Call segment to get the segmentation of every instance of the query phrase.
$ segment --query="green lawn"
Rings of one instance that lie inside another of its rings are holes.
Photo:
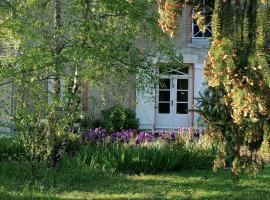
[[[71,200],[80,199],[134,199],[138,200],[143,199],[210,199],[214,200],[219,199],[238,199],[253,200],[270,199],[270,166],[266,167],[265,171],[261,173],[254,178],[242,175],[240,183],[237,185],[232,184],[229,172],[221,171],[214,173],[211,171],[187,171],[180,173],[173,173],[154,175],[126,175],[120,174],[95,172],[85,169],[74,169],[70,165],[68,171],[54,172],[51,170],[43,171],[37,178],[36,182],[30,184],[29,177],[30,177],[28,167],[23,165],[18,166],[16,163],[11,164],[6,162],[0,163],[1,176],[0,179],[0,200],[10,199],[19,200],[23,199],[27,200],[40,199],[67,199]]]

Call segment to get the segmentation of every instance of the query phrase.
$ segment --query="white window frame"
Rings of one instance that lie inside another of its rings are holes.
[[[196,37],[196,35],[200,33],[200,31],[196,33],[194,33],[194,27],[196,24],[195,25],[194,21],[192,17],[192,39],[194,41],[209,41],[209,37],[203,35],[205,34],[203,33],[202,32],[203,36],[201,37]],[[212,35],[212,31],[208,28],[212,26],[212,22],[211,21],[207,24],[206,25],[206,29],[211,32]],[[205,1],[207,0],[203,0],[203,4],[205,5]],[[194,9],[192,12],[192,16],[194,15]]]

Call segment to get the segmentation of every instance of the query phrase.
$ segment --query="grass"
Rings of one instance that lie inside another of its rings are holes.
[[[109,199],[117,199],[121,200],[128,199],[134,199],[138,200],[149,199],[205,199],[213,200],[226,199],[242,199],[249,200],[270,199],[270,166],[267,166],[265,170],[255,177],[249,177],[242,174],[240,183],[235,186],[230,179],[230,173],[227,171],[220,171],[216,173],[208,170],[201,170],[183,171],[179,173],[170,173],[155,175],[139,174],[141,175],[127,175],[123,174],[107,173],[100,171],[93,171],[83,167],[75,167],[71,164],[65,166],[57,171],[43,167],[40,168],[38,176],[34,181],[29,179],[30,175],[29,165],[11,161],[0,162],[0,200],[7,200],[11,199],[18,200],[46,200],[67,199],[71,200],[86,199],[98,199],[102,200]]]

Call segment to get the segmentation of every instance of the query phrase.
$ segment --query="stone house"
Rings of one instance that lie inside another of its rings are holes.
[[[92,88],[86,83],[82,83],[82,107],[84,111],[97,116],[103,108],[111,106],[116,102],[122,103],[136,111],[136,115],[140,123],[140,129],[173,129],[181,127],[190,127],[196,124],[199,116],[193,110],[196,103],[196,98],[203,89],[203,77],[202,72],[203,64],[209,48],[209,37],[211,37],[211,21],[207,19],[207,29],[205,33],[200,32],[198,26],[194,22],[192,16],[192,9],[186,6],[181,16],[178,35],[171,40],[176,48],[183,56],[183,61],[186,68],[172,70],[169,74],[164,75],[160,72],[159,79],[160,84],[154,88],[152,92],[143,94],[138,94],[134,88],[127,86],[124,92],[121,91],[123,100],[113,99],[112,94],[115,90],[110,88],[102,93],[107,93],[105,100],[97,109],[98,102],[102,102],[103,97],[97,89]],[[12,96],[13,90],[12,84],[8,84],[1,88],[0,102],[2,106],[0,106],[0,112],[8,114],[1,114],[0,132],[8,132],[12,129],[6,123],[10,120],[6,116],[12,114],[14,108]],[[0,56],[4,49],[0,47]]]

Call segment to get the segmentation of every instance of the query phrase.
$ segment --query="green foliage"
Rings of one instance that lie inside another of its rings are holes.
[[[107,131],[111,133],[115,131],[118,131],[130,129],[137,129],[139,125],[139,122],[137,118],[136,120],[136,115],[134,111],[132,109],[123,107],[124,106],[119,105],[115,105],[110,108],[105,110],[102,112],[103,116],[103,121],[104,127]]]
[[[59,149],[59,148],[63,148],[62,146],[64,145],[65,147],[65,152],[69,155],[75,155],[76,152],[80,150],[82,143],[81,139],[81,135],[79,134],[70,133],[68,134],[61,136],[63,137],[58,137],[56,140],[54,148],[58,153]],[[64,140],[64,143],[63,142]]]
[[[82,148],[81,150],[77,155],[77,161],[83,162],[80,164],[90,166],[95,169],[102,169],[106,171],[114,171],[132,173],[155,173],[179,171],[194,169],[211,169],[215,154],[215,147],[204,149],[194,144],[186,145],[179,143],[174,144],[158,144],[146,147],[136,146],[131,147],[120,144],[112,144],[110,145],[106,144],[88,145]]]
[[[11,160],[25,160],[25,151],[23,146],[21,142],[18,137],[10,137],[0,136],[0,161]]]
[[[99,1],[74,1],[64,0],[44,1],[28,0],[22,1],[13,0],[0,2],[0,44],[4,46],[7,53],[0,56],[0,72],[1,85],[12,83],[15,87],[14,103],[16,101],[16,108],[11,118],[17,125],[16,131],[18,132],[34,174],[36,164],[45,161],[54,167],[67,150],[66,141],[70,130],[72,130],[75,122],[79,121],[82,115],[80,103],[81,93],[81,83],[86,80],[93,86],[101,88],[110,85],[112,77],[115,84],[128,82],[130,77],[137,75],[138,80],[133,88],[143,88],[142,80],[146,78],[151,81],[156,78],[155,69],[151,59],[154,57],[159,59],[174,60],[178,59],[170,44],[167,36],[163,34],[156,22],[158,17],[156,9],[150,9],[155,1],[120,1],[116,0],[110,1],[105,0]],[[129,111],[124,122],[131,126],[136,126]]]

